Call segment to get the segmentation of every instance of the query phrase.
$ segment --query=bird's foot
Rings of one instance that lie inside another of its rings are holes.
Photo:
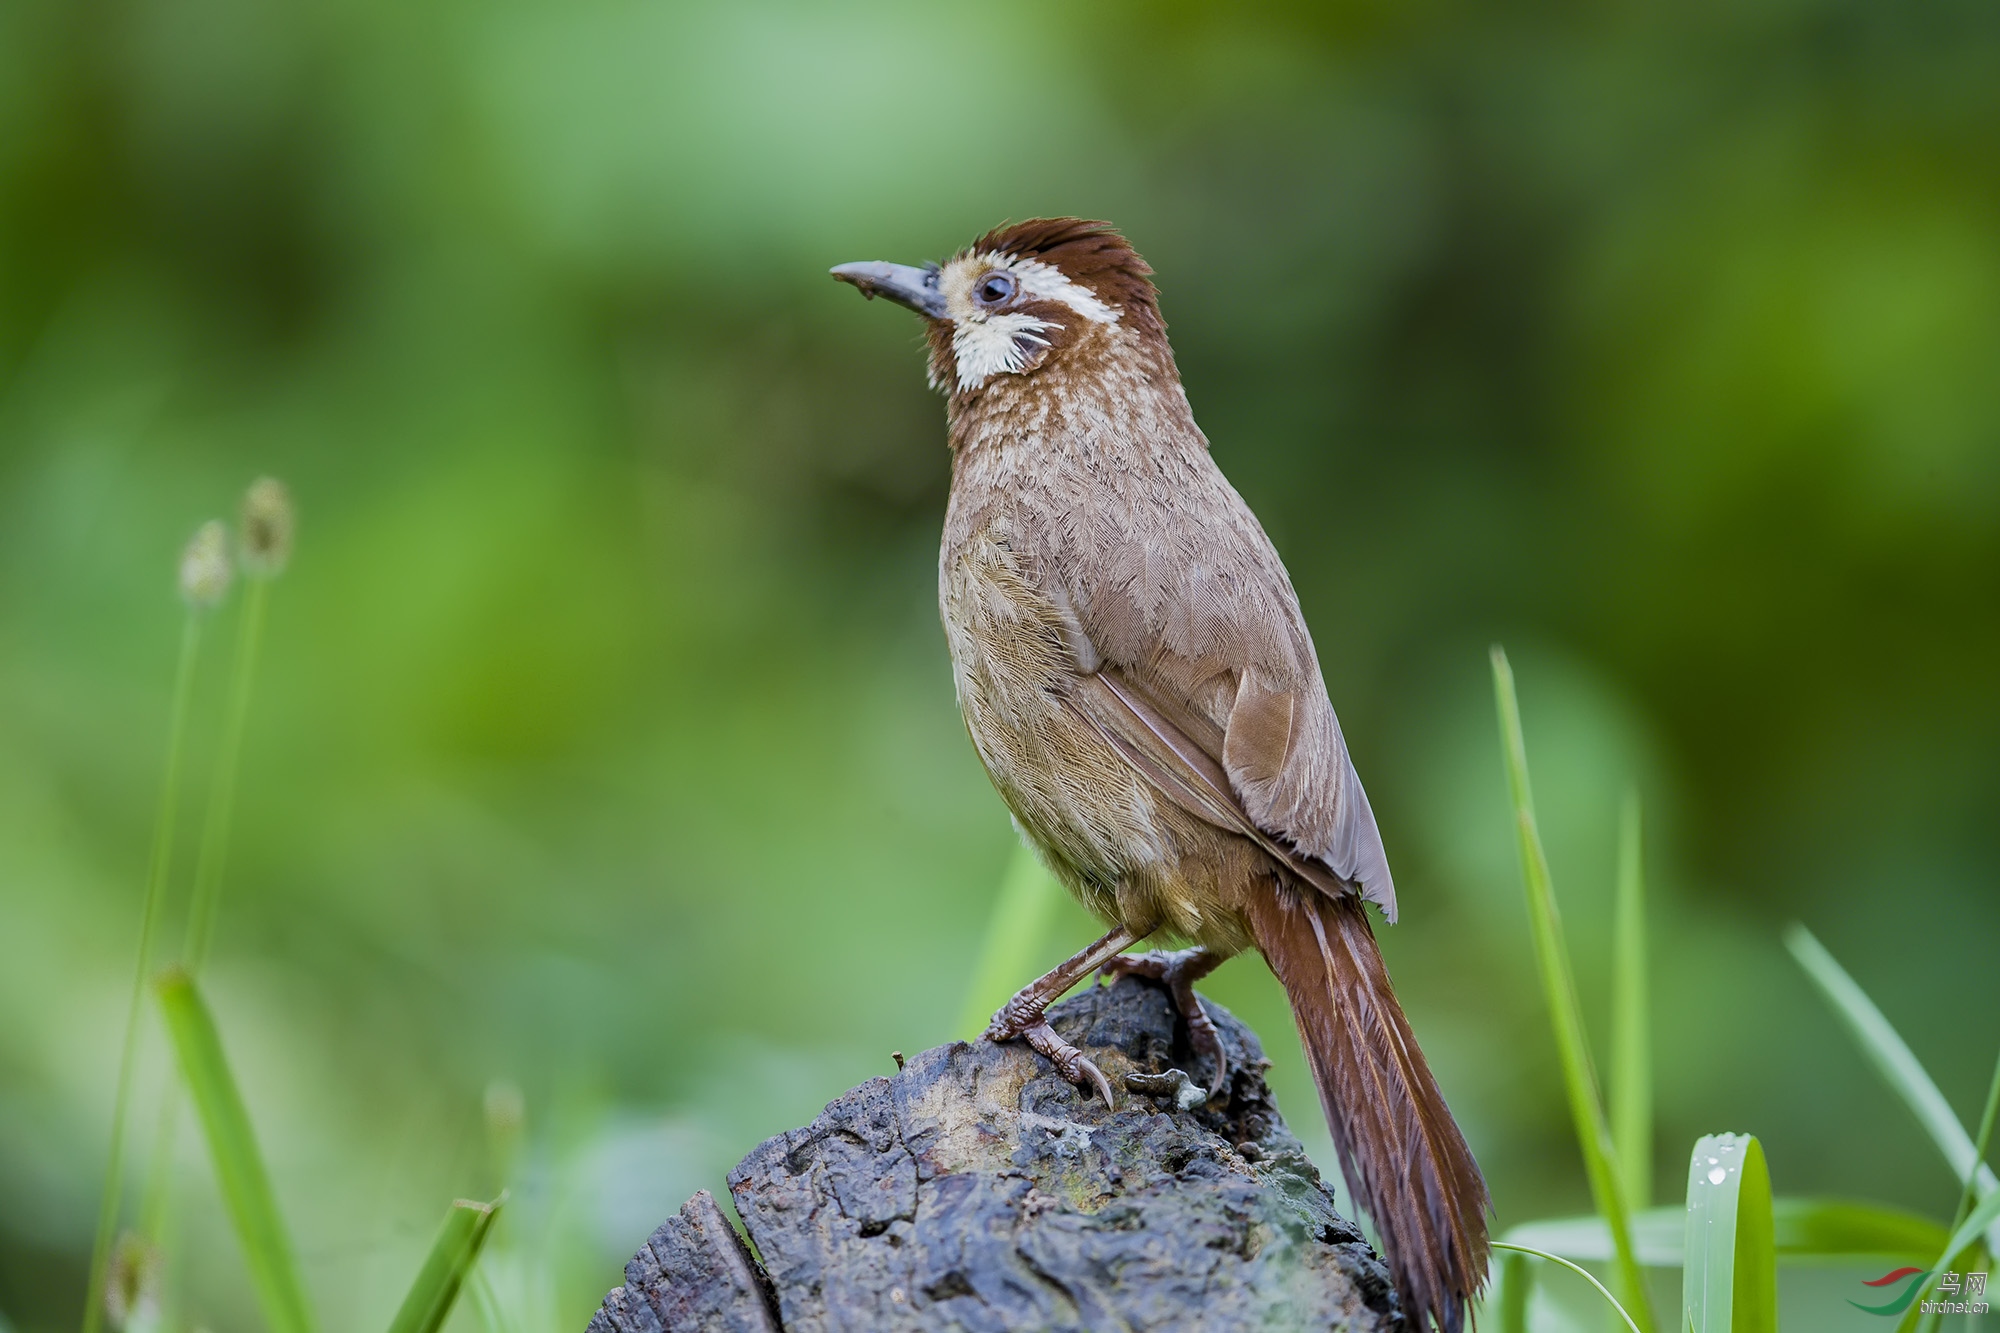
[[[1048,1007],[1068,989],[1144,934],[1119,926],[1022,990],[995,1014],[983,1037],[996,1043],[1022,1036],[1032,1048],[1050,1060],[1065,1079],[1080,1086],[1094,1087],[1109,1108],[1115,1109],[1110,1083],[1097,1066],[1054,1032],[1044,1019]]]
[[[1100,967],[1100,977],[1128,974],[1147,977],[1165,984],[1188,1028],[1192,1047],[1197,1058],[1208,1057],[1213,1071],[1207,1086],[1210,1096],[1219,1094],[1227,1081],[1228,1067],[1219,1034],[1192,985],[1216,969],[1224,959],[1219,955],[1202,947],[1175,951],[1152,951],[1142,954],[1117,954]]]
[[[1050,1060],[1066,1080],[1081,1087],[1094,1088],[1108,1109],[1115,1109],[1112,1090],[1108,1079],[1091,1060],[1057,1034],[1047,1023],[1041,1023],[1027,1030],[1023,1035],[1031,1047]]]
[[[1044,1016],[1048,1001],[1033,993],[1033,987],[1018,994],[997,1012],[983,1037],[996,1043],[1019,1037],[1051,1062],[1065,1079],[1081,1087],[1092,1088],[1100,1095],[1108,1109],[1115,1109],[1109,1080],[1093,1062],[1055,1032]]]

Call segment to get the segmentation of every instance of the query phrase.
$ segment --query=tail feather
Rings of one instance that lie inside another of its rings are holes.
[[[1413,1327],[1432,1322],[1445,1333],[1462,1330],[1466,1305],[1484,1283],[1489,1253],[1486,1217],[1491,1205],[1485,1183],[1400,1009],[1361,901],[1285,885],[1256,895],[1246,914],[1255,941],[1287,991],[1348,1185],[1372,1219]]]

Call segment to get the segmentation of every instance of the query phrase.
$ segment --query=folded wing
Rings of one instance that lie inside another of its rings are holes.
[[[1102,664],[1079,682],[1068,703],[1163,794],[1202,820],[1250,839],[1304,882],[1337,897],[1355,891],[1380,904],[1389,920],[1396,919],[1393,884],[1373,814],[1335,725],[1331,745],[1307,732],[1304,715],[1314,702],[1331,713],[1323,699],[1300,702],[1296,692],[1261,687],[1254,672],[1242,671],[1219,747],[1195,738],[1216,728],[1207,718],[1141,687],[1117,666]],[[1287,799],[1287,788],[1303,781],[1327,785],[1308,800]],[[1318,812],[1317,828],[1299,826]],[[1305,753],[1314,744],[1326,754]]]

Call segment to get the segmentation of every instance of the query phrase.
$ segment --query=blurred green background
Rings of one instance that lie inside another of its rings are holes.
[[[1217,455],[1288,559],[1397,870],[1406,923],[1384,934],[1403,997],[1493,1183],[1500,1225],[1588,1205],[1531,962],[1486,671],[1489,641],[1513,653],[1557,886],[1600,1037],[1617,803],[1633,783],[1647,799],[1655,919],[1661,1197],[1677,1198],[1688,1143],[1712,1129],[1761,1134],[1781,1192],[1871,1195],[1948,1217],[1953,1180],[1775,943],[1783,921],[1804,919],[1870,990],[1970,1121],[2000,1036],[2000,618],[2000,10],[1974,0],[1139,6],[311,0],[5,0],[0,41],[0,1325],[74,1327],[101,1171],[179,614],[171,572],[181,542],[265,471],[287,480],[302,511],[298,555],[273,598],[210,989],[327,1328],[383,1325],[451,1195],[517,1189],[490,1271],[513,1328],[577,1329],[649,1228],[756,1142],[951,1029],[1014,837],[958,722],[933,597],[948,460],[912,317],[828,282],[832,262],[942,257],[1001,219],[1061,212],[1114,219],[1156,267],[1188,390]],[[251,1327],[255,1310],[191,1128],[180,1145],[193,1303],[215,1330]],[[1325,1145],[1277,985],[1248,957],[1211,988],[1264,1032],[1295,1124]],[[187,812],[198,815],[235,607],[223,611],[199,688]],[[521,1091],[527,1130],[510,1171],[481,1107]],[[162,1061],[154,1039],[134,1142],[143,1158]],[[1092,932],[1067,904],[1044,952],[1059,958]]]

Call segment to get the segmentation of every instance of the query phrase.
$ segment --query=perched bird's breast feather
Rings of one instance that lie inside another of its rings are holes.
[[[1175,860],[1174,841],[1155,792],[1065,703],[1080,674],[1078,659],[1090,649],[1076,634],[1073,618],[1024,566],[1017,533],[1002,519],[946,551],[940,570],[940,600],[961,713],[984,766],[1008,806],[1069,885],[1105,916],[1116,916],[1112,903],[1120,884],[1144,866]]]
[[[1281,560],[1252,512],[1215,465],[1178,389],[1141,385],[1142,392],[1029,395],[958,451],[941,558],[946,586],[953,566],[986,542],[1004,545],[1012,573],[1048,612],[1045,642],[1070,673],[1115,668],[1224,766],[1246,813],[1261,827],[1321,861],[1394,914],[1393,888],[1372,814],[1352,766],[1294,590]],[[954,659],[973,646],[962,629],[954,632]],[[949,587],[941,587],[948,628],[955,616]]]

